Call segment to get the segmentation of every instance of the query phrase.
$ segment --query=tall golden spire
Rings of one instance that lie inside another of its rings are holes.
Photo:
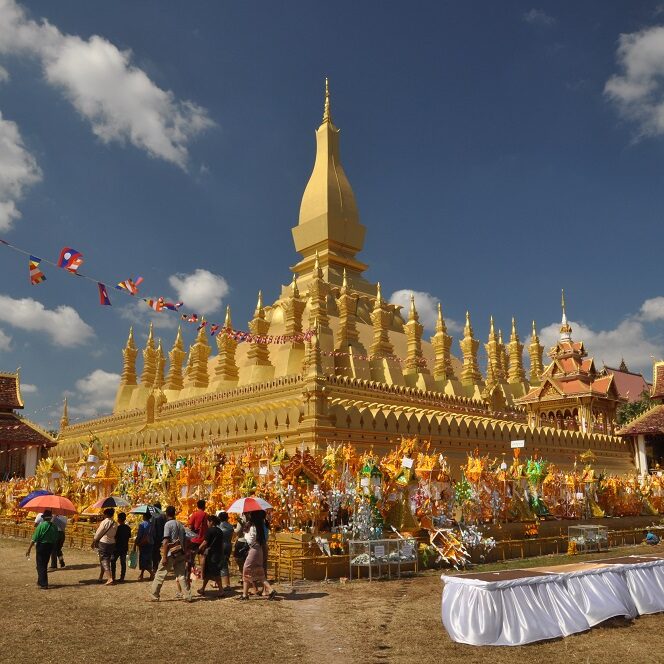
[[[441,304],[438,302],[437,312],[436,331],[430,341],[434,349],[435,356],[434,369],[433,373],[436,380],[449,380],[455,378],[451,360],[451,349],[452,337],[447,334],[447,328],[443,317]]]
[[[60,422],[60,428],[61,430],[69,425],[68,408],[67,397],[64,397],[63,406],[62,416]]]
[[[267,344],[262,338],[267,336],[270,323],[266,320],[262,297],[262,291],[259,291],[257,304],[253,319],[249,322],[249,330],[253,336],[260,337],[251,342],[247,355],[247,359],[248,365],[259,366],[268,366],[271,364],[269,358],[269,352]]]
[[[485,345],[485,349],[487,354],[487,369],[486,378],[487,386],[491,386],[500,381],[499,380],[500,368],[501,362],[499,341],[498,336],[495,331],[493,316],[490,316],[490,327],[488,341]]]
[[[319,260],[326,279],[330,281],[330,275],[340,275],[345,266],[351,273],[360,274],[368,267],[354,257],[362,250],[366,228],[361,224],[353,191],[341,163],[339,145],[339,131],[332,121],[330,108],[329,85],[326,81],[325,102],[323,120],[316,133],[316,157],[312,172],[303,194],[301,202],[298,225],[292,229],[295,248],[302,256],[300,262],[291,269],[300,276],[308,278],[313,268],[315,251],[319,251]]]
[[[262,290],[258,290],[258,295],[256,307],[254,314],[254,317],[265,319],[265,313],[264,309],[263,300]]]
[[[162,389],[164,385],[164,379],[165,357],[162,346],[162,342],[159,338],[155,355],[156,375],[155,373],[154,387],[158,389]]]
[[[133,327],[130,327],[128,338],[124,349],[123,350],[123,367],[121,379],[121,385],[136,385],[137,381],[135,362],[138,351],[135,345],[133,331]]]
[[[143,351],[143,358],[144,362],[143,371],[141,377],[141,384],[148,388],[152,387],[155,381],[156,371],[156,352],[153,333],[153,325],[151,321],[149,328],[148,339],[147,337],[146,345]]]
[[[235,356],[238,342],[233,338],[227,334],[219,333],[216,339],[218,353],[215,363],[214,375],[212,386],[219,389],[238,382],[239,374]],[[224,327],[232,330],[231,309],[227,304]]]
[[[407,341],[407,354],[404,366],[404,375],[415,374],[428,374],[429,372],[423,357],[421,341],[423,331],[423,327],[419,321],[419,316],[416,309],[414,296],[411,292],[408,321],[404,325],[404,331]]]
[[[532,330],[531,341],[529,345],[530,369],[530,383],[532,387],[540,384],[543,367],[542,357],[543,353],[543,347],[540,343],[537,333],[535,321],[533,319],[532,326]]]
[[[482,377],[479,368],[477,357],[477,353],[479,346],[479,342],[474,337],[469,313],[467,310],[466,315],[466,321],[464,329],[464,338],[459,342],[463,355],[463,366],[461,374],[461,379],[462,385],[466,386],[479,385],[482,381]]]
[[[560,341],[572,341],[571,337],[572,329],[567,320],[565,303],[564,288],[561,291],[561,302],[562,314],[560,332]]]
[[[389,324],[391,316],[385,302],[382,297],[380,283],[377,284],[377,293],[373,310],[370,315],[373,328],[373,338],[370,350],[371,357],[388,357],[394,355],[394,349],[389,337]]]
[[[359,334],[356,326],[357,318],[357,296],[349,290],[346,270],[344,268],[342,286],[339,296],[337,300],[337,304],[339,315],[339,325],[337,331],[335,349],[347,354],[350,345],[355,353],[366,355],[366,350],[359,340]],[[346,374],[350,375],[350,364],[343,359],[338,364],[340,368],[344,369]]]
[[[308,294],[309,315],[308,324],[311,329],[315,329],[312,326],[316,324],[326,331],[329,329],[329,318],[327,304],[327,297],[329,290],[327,283],[323,280],[322,271],[320,268],[318,252],[316,252],[313,274],[309,285]]]
[[[181,390],[183,386],[182,366],[186,354],[184,350],[184,345],[182,335],[181,326],[178,326],[177,334],[172,348],[169,354],[170,365],[165,385],[165,390]]]
[[[523,349],[523,345],[520,341],[517,331],[515,318],[513,316],[510,340],[508,345],[509,361],[508,384],[517,384],[524,383],[526,379],[523,363],[522,355]]]
[[[509,363],[509,359],[506,346],[503,340],[502,330],[499,328],[498,333],[499,365],[497,368],[498,372],[497,379],[499,383],[503,383],[507,382],[507,378]]]
[[[188,370],[190,378],[190,386],[197,388],[203,388],[209,386],[208,359],[211,351],[206,332],[206,326],[201,325],[197,335],[195,343],[190,347],[190,366]],[[202,318],[201,323],[206,321]]]
[[[327,76],[325,79],[325,97],[323,119],[323,123],[332,123],[332,120],[330,106],[330,101],[329,84]]]

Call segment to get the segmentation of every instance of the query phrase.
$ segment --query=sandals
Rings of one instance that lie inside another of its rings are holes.
[[[267,598],[268,600],[272,600],[276,599],[276,590],[273,589],[269,594]]]
[[[237,597],[236,596],[236,600],[241,601],[245,601],[249,600],[249,599],[248,595],[241,595]]]

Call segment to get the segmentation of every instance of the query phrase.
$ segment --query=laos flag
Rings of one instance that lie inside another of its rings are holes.
[[[58,261],[58,267],[63,268],[73,273],[76,273],[78,269],[83,262],[83,257],[81,253],[70,247],[64,247],[61,251]]]

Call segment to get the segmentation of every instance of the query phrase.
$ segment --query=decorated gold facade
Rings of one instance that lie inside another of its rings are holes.
[[[109,448],[114,460],[133,460],[142,451],[175,450],[192,451],[212,441],[230,452],[244,449],[247,443],[278,438],[289,453],[306,446],[313,450],[349,443],[360,448],[391,448],[398,436],[419,436],[445,452],[452,461],[465,459],[468,449],[495,455],[509,451],[511,439],[525,439],[527,447],[539,448],[548,459],[563,467],[572,464],[575,455],[592,447],[601,466],[618,473],[632,469],[631,455],[620,439],[607,435],[529,425],[524,409],[514,403],[531,389],[521,362],[522,347],[514,322],[507,345],[492,326],[486,347],[489,357],[487,376],[481,375],[479,346],[468,313],[463,338],[455,340],[449,335],[440,309],[434,335],[425,339],[414,300],[406,313],[385,299],[379,286],[363,277],[367,266],[358,259],[365,237],[352,188],[340,162],[339,131],[333,123],[327,85],[323,121],[316,133],[316,159],[303,195],[298,223],[292,230],[295,247],[300,256],[286,284],[263,292],[279,291],[277,299],[267,305],[259,292],[254,315],[247,327],[253,334],[279,336],[312,329],[317,332],[310,342],[295,341],[287,344],[239,343],[223,335],[211,339],[203,328],[187,352],[179,329],[167,359],[150,331],[144,350],[136,347],[132,330],[122,354],[123,366],[113,414],[82,423],[63,423],[56,454],[71,462],[79,458],[80,446],[93,433]],[[541,373],[541,347],[535,333],[530,342],[531,380],[538,381]],[[137,379],[136,359],[142,350],[141,381]],[[462,350],[463,363],[452,354],[455,348]],[[230,308],[226,315],[226,327],[231,325]]]

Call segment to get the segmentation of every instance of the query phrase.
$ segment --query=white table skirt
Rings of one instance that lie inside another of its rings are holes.
[[[443,575],[442,621],[453,641],[474,645],[520,645],[581,632],[611,617],[622,616],[633,618],[637,615],[664,611],[664,559],[650,562],[607,566],[568,573],[556,573],[505,581],[481,581],[476,579]]]

